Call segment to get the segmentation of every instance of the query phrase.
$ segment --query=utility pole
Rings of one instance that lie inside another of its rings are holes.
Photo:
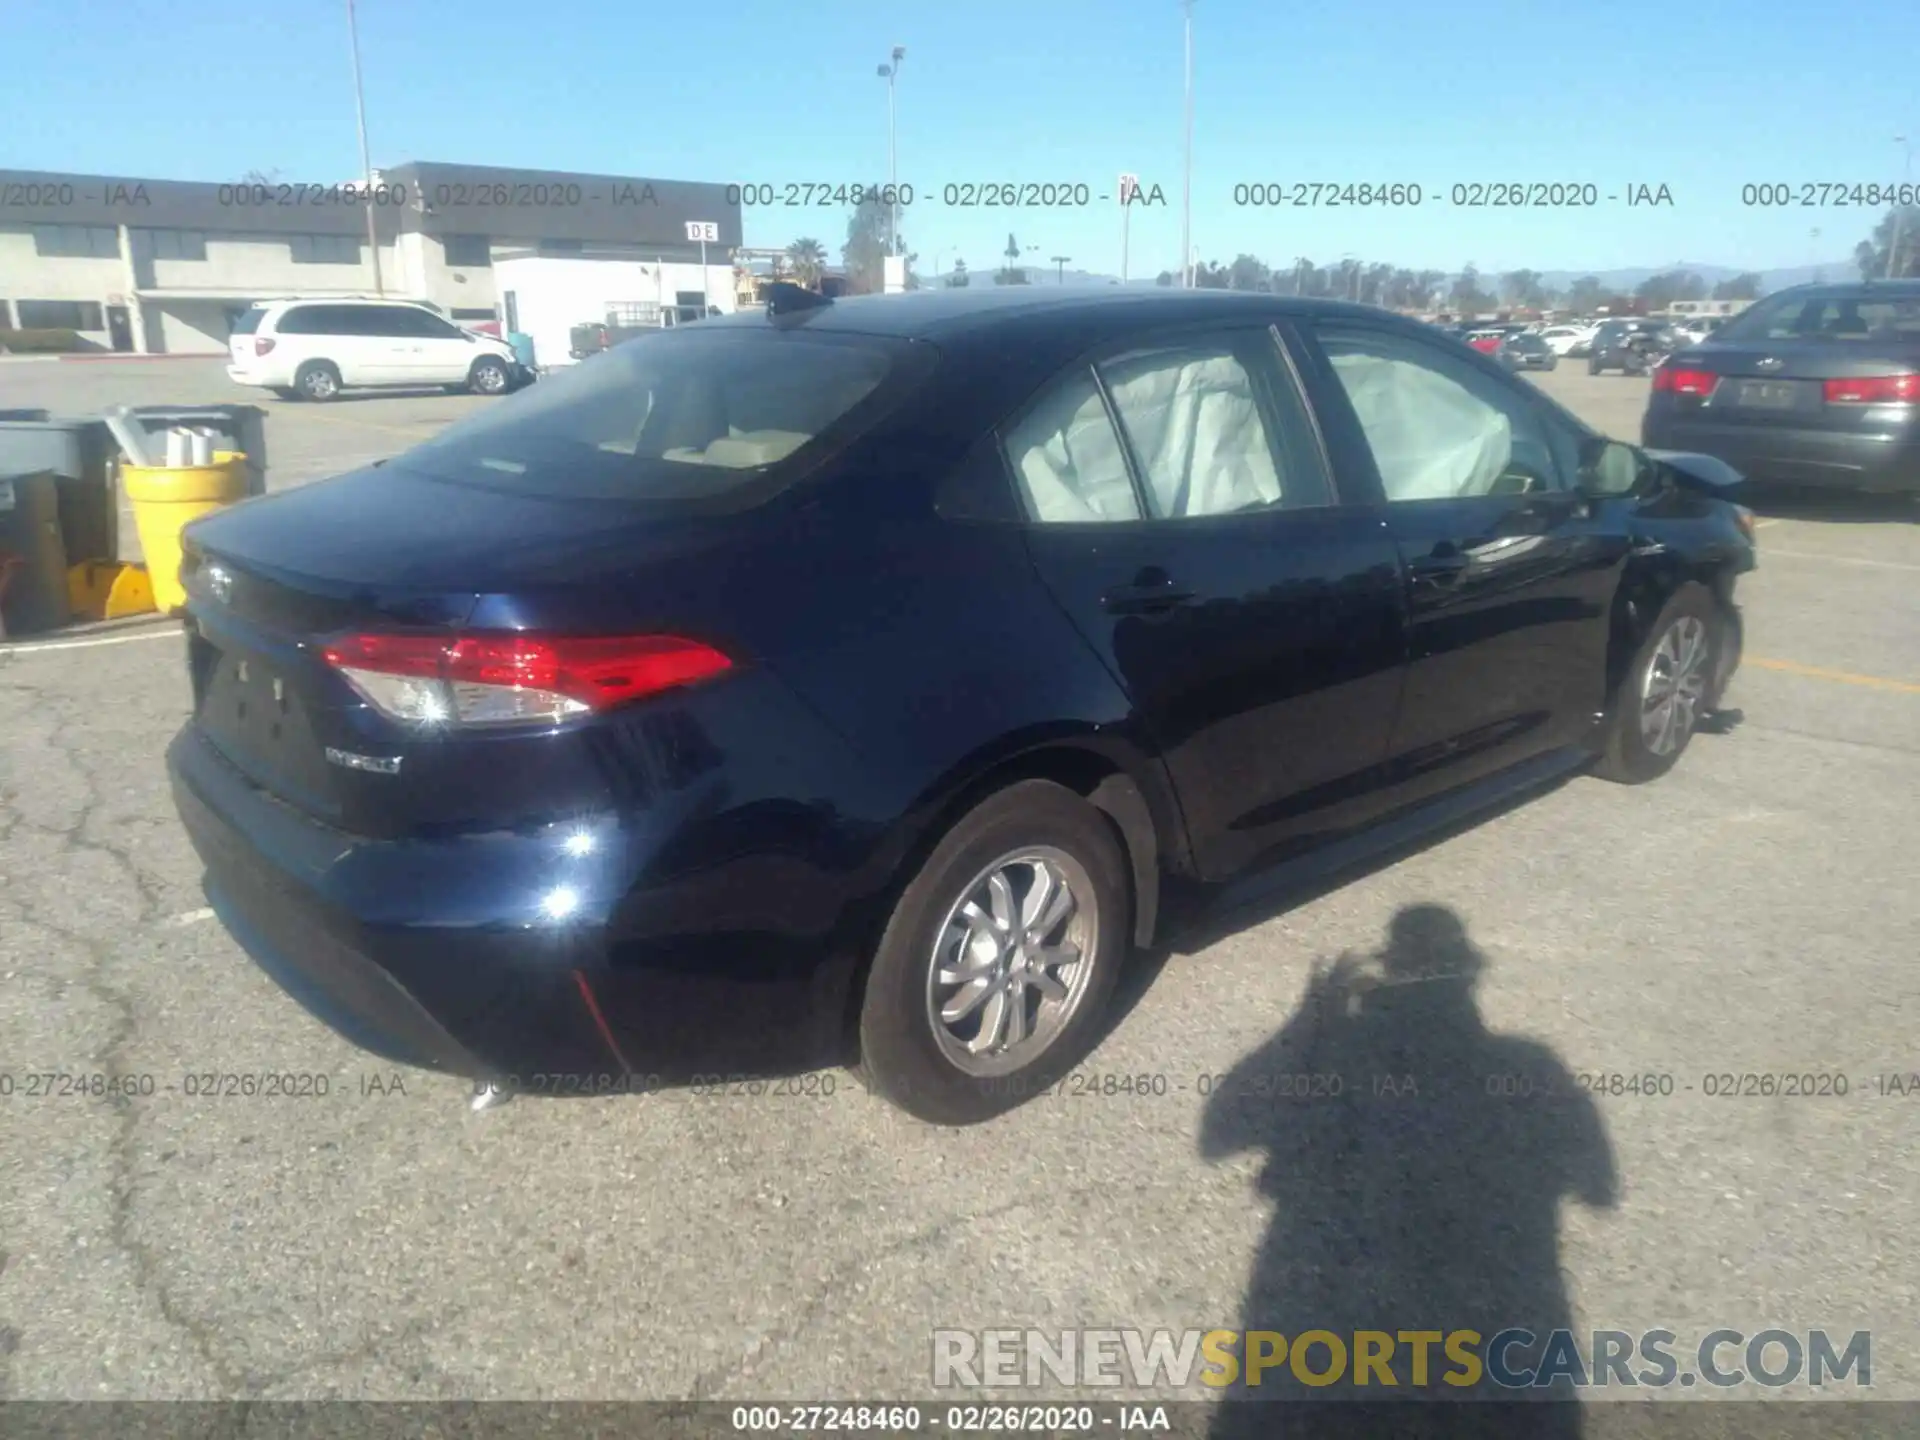
[[[1886,278],[1897,278],[1900,273],[1898,262],[1902,242],[1906,204],[1902,203],[1896,195],[1886,274]],[[1912,149],[1905,134],[1894,136],[1895,143],[1901,145],[1905,154],[1904,177],[1909,193],[1912,176]]]
[[[900,254],[899,231],[900,226],[897,163],[896,92],[897,74],[906,52],[903,46],[895,45],[890,52],[890,62],[878,66],[877,74],[888,82],[888,125],[890,212],[890,232],[888,254],[895,255]]]
[[[1185,110],[1182,223],[1181,231],[1183,288],[1192,288],[1194,279],[1191,244],[1191,204],[1194,95],[1193,90],[1193,0],[1182,0],[1184,15],[1185,63]]]
[[[371,164],[365,113],[364,96],[354,0],[345,0],[350,36],[358,129],[366,190],[366,222],[376,295],[384,296],[376,222],[376,204],[374,196],[374,173]]]

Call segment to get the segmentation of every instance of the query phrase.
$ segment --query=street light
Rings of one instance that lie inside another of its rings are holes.
[[[1064,285],[1064,265],[1070,261],[1072,257],[1060,255],[1050,257],[1057,268],[1057,284]]]
[[[384,296],[378,241],[375,221],[374,174],[371,164],[367,132],[354,0],[346,0],[346,7],[352,57],[357,119],[365,182],[367,187],[366,206],[367,233],[372,260],[374,282],[377,295]]]
[[[1185,117],[1182,220],[1182,260],[1183,288],[1193,288],[1193,272],[1191,234],[1192,147],[1193,141],[1193,0],[1182,0],[1184,16],[1185,68]]]
[[[895,45],[890,52],[890,61],[877,67],[878,77],[886,79],[888,87],[889,175],[891,206],[891,230],[888,253],[896,256],[899,252],[899,206],[897,164],[896,114],[895,94],[897,74],[906,52],[903,46]]]
[[[1886,278],[1895,278],[1899,275],[1898,262],[1903,233],[1906,204],[1896,195],[1893,223],[1886,274]],[[1912,177],[1912,149],[1907,136],[1902,134],[1894,137],[1894,142],[1902,147],[1905,156],[1904,179],[1910,184]]]

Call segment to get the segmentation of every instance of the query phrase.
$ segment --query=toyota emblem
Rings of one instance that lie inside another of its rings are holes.
[[[1783,367],[1784,362],[1777,357],[1766,357],[1756,361],[1756,368],[1767,371],[1776,371]]]

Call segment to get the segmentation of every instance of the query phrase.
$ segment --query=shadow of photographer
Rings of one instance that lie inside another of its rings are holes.
[[[1427,903],[1398,911],[1382,952],[1317,968],[1301,1007],[1278,1033],[1216,1085],[1203,1119],[1202,1158],[1215,1161],[1249,1150],[1265,1155],[1258,1189],[1276,1208],[1243,1297],[1241,1330],[1278,1332],[1263,1343],[1270,1364],[1255,1383],[1243,1367],[1217,1418],[1214,1435],[1297,1434],[1352,1432],[1357,1416],[1344,1402],[1546,1400],[1552,1405],[1397,1405],[1390,1433],[1578,1437],[1581,1414],[1564,1384],[1517,1390],[1493,1383],[1484,1361],[1488,1341],[1505,1330],[1524,1329],[1539,1339],[1504,1347],[1504,1376],[1538,1367],[1547,1335],[1573,1326],[1559,1258],[1559,1206],[1569,1196],[1598,1209],[1617,1203],[1616,1167],[1598,1108],[1547,1046],[1487,1029],[1474,997],[1485,962],[1452,909]],[[1363,1331],[1395,1383],[1389,1388],[1377,1367],[1360,1386],[1356,1336]],[[1474,1364],[1455,1356],[1450,1343],[1461,1330],[1478,1332]],[[1296,1401],[1283,1417],[1252,1401]]]

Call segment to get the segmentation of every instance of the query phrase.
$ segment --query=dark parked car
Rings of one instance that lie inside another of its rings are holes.
[[[1682,346],[1683,342],[1671,326],[1664,322],[1650,319],[1620,319],[1603,322],[1593,336],[1588,352],[1588,371],[1595,376],[1607,370],[1618,370],[1627,375],[1649,374],[1658,358]]]
[[[1723,326],[1708,341],[1680,350],[1657,372],[1642,426],[1646,443],[1712,453],[1756,481],[1881,493],[1920,494],[1920,281],[1896,281],[1798,287],[1769,296]]]
[[[871,1088],[921,1117],[960,1124],[1010,1108],[1086,1055],[1128,953],[1165,937],[1164,898],[1353,859],[1584,765],[1629,783],[1667,772],[1718,699],[1741,654],[1734,578],[1754,565],[1751,516],[1716,496],[1724,469],[1605,441],[1543,395],[1418,323],[1339,303],[1192,291],[1090,294],[1034,288],[830,300],[782,292],[767,311],[642,336],[378,466],[232,507],[190,527],[184,563],[193,712],[168,754],[176,805],[206,867],[209,902],[240,945],[315,1013],[373,1052],[518,1089],[627,1090],[704,1075],[794,1073],[856,1057]]]
[[[1509,335],[1494,353],[1496,359],[1510,370],[1537,370],[1552,371],[1557,368],[1558,357],[1544,338],[1538,334],[1523,332]]]

